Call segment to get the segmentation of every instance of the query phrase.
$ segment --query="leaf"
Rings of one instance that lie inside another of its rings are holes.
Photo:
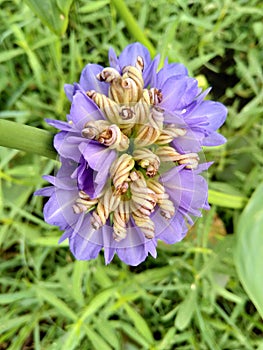
[[[218,206],[230,208],[234,209],[238,209],[243,208],[247,200],[247,198],[243,196],[235,195],[221,192],[214,190],[209,190],[208,195],[208,200],[210,204],[218,205]]]
[[[146,339],[149,344],[153,344],[154,342],[153,336],[146,321],[145,320],[136,310],[127,304],[125,304],[124,307],[129,317],[133,322],[138,332]]]
[[[95,2],[90,1],[79,9],[79,13],[91,13],[99,10],[109,4],[109,0],[99,0]]]
[[[85,322],[88,317],[95,313],[104,305],[109,302],[109,301],[115,293],[116,288],[115,287],[113,288],[105,289],[94,297],[90,302],[86,308],[84,310],[81,317],[82,322]]]
[[[263,183],[261,183],[255,191],[249,201],[246,207],[240,217],[237,227],[237,239],[235,253],[235,262],[238,274],[241,282],[248,295],[263,319],[263,270],[262,266],[263,260],[263,209],[262,205],[263,191]]]
[[[112,350],[112,349],[104,340],[100,335],[90,328],[88,327],[85,328],[85,329],[87,337],[89,338],[94,347],[94,349],[107,350]]]
[[[56,295],[45,288],[39,285],[33,285],[32,287],[36,292],[39,298],[44,300],[49,304],[53,306],[60,314],[74,321],[77,321],[78,319],[77,315],[72,309],[68,307],[66,303],[57,297]]]
[[[25,0],[26,3],[30,8],[43,23],[48,26],[51,31],[60,36],[64,34],[67,28],[68,22],[68,16],[70,7],[73,0],[69,0],[62,2],[63,1],[49,0],[42,1],[36,0]]]
[[[194,284],[193,286],[183,302],[179,305],[179,308],[175,322],[175,326],[180,330],[184,330],[189,324],[196,308],[196,288]]]

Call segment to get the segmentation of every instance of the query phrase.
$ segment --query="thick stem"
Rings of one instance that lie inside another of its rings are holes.
[[[115,7],[117,11],[124,21],[128,30],[134,37],[137,40],[147,47],[152,57],[156,54],[156,51],[152,44],[148,39],[143,31],[140,27],[130,11],[123,0],[112,0],[112,2]]]
[[[57,159],[57,154],[53,146],[53,134],[47,131],[33,127],[29,126],[6,120],[0,119],[0,146],[21,150],[27,152],[34,153],[46,157],[53,159]]]

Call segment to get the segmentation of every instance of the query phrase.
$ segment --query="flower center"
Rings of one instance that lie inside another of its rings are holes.
[[[91,121],[86,124],[82,131],[82,137],[93,140],[117,152],[117,157],[111,166],[109,173],[110,178],[97,198],[91,199],[85,192],[81,191],[73,207],[74,212],[78,213],[92,210],[92,226],[97,229],[108,222],[113,226],[113,233],[115,240],[119,241],[125,238],[127,233],[127,226],[133,223],[138,226],[147,238],[153,238],[155,234],[154,223],[151,219],[152,214],[159,208],[161,215],[168,220],[172,218],[175,213],[174,205],[160,182],[161,163],[173,165],[184,164],[186,168],[193,169],[197,167],[199,159],[197,153],[181,154],[170,145],[174,138],[185,135],[186,130],[172,124],[164,124],[164,110],[159,105],[163,97],[161,91],[155,88],[145,89],[143,77],[144,63],[142,57],[138,56],[135,66],[125,66],[121,73],[110,67],[103,69],[96,79],[110,84],[108,96],[92,90],[86,93],[104,113],[106,120]]]

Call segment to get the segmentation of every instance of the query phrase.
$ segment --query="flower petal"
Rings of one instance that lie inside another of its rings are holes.
[[[195,109],[194,109],[190,115],[188,115],[186,120],[188,124],[194,125],[198,125],[199,124],[194,121],[205,119],[208,121],[208,125],[204,128],[210,133],[217,130],[225,121],[227,114],[227,110],[224,105],[218,102],[210,101],[204,101]]]
[[[183,109],[189,105],[197,95],[199,90],[198,89],[198,83],[196,79],[191,78],[184,76],[173,76],[164,82],[162,88],[162,92],[163,98],[160,104],[161,107],[167,110],[172,111],[179,111]]]
[[[69,243],[70,249],[72,253],[77,260],[89,260],[97,258],[97,257],[99,253],[102,248],[102,246],[93,243],[88,240],[84,239],[82,236],[78,235],[77,234],[74,238],[70,237],[69,238]]]
[[[104,115],[103,114],[99,109],[97,105],[85,94],[80,90],[78,90],[74,95],[70,111],[69,119],[80,131],[82,130],[84,126],[88,121],[95,120],[105,119]]]
[[[225,137],[222,135],[216,132],[214,132],[208,136],[204,138],[203,143],[204,146],[216,146],[224,144],[227,141]]]
[[[67,131],[73,131],[72,125],[71,125],[67,122],[62,121],[58,120],[46,119],[44,120],[50,125],[60,130]]]
[[[107,83],[99,81],[96,76],[105,68],[101,66],[96,64],[87,64],[81,73],[80,82],[81,87],[86,91],[90,90],[94,90],[105,95],[108,95],[108,90],[109,86]]]
[[[160,210],[158,210],[151,216],[151,220],[155,223],[156,238],[157,238],[163,241],[168,244],[173,244],[178,242],[182,240],[186,233],[188,229],[184,219],[184,217],[181,213],[177,211],[173,217],[173,218],[169,220],[165,218],[161,215]]]
[[[68,132],[62,131],[55,135],[54,140],[54,146],[60,156],[71,159],[78,163],[80,159],[81,154],[78,148],[78,143],[83,142],[83,138],[81,137],[75,137],[75,134],[70,133]]]
[[[79,145],[79,149],[82,154],[90,167],[95,171],[94,176],[94,181],[97,185],[96,190],[97,196],[100,191],[104,186],[108,178],[111,165],[115,159],[116,159],[117,155],[116,151],[94,142],[90,142],[89,144],[82,143]]]
[[[163,85],[164,85],[165,81],[172,77],[177,76],[184,76],[184,75],[188,76],[188,72],[186,68],[183,64],[177,63],[168,64],[168,62],[169,61],[165,60],[164,65],[157,74],[156,77],[154,84],[154,86],[158,88],[158,89],[162,89]]]

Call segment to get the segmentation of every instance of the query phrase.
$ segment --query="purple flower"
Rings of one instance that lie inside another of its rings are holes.
[[[112,48],[109,53],[110,67],[104,67],[94,64],[88,64],[82,72],[79,84],[65,86],[66,94],[72,103],[67,122],[55,120],[48,120],[49,124],[60,130],[54,139],[54,145],[60,157],[61,167],[56,175],[44,177],[52,186],[37,191],[36,194],[50,197],[44,208],[44,220],[52,225],[57,225],[64,233],[60,241],[68,238],[71,251],[77,259],[89,260],[95,258],[103,248],[106,265],[117,254],[122,261],[130,265],[139,265],[149,254],[156,258],[157,241],[162,240],[168,244],[180,241],[185,235],[188,228],[201,213],[202,209],[208,209],[207,196],[207,183],[201,173],[207,170],[211,163],[199,164],[198,153],[203,145],[218,145],[226,141],[217,131],[226,118],[226,109],[221,103],[203,100],[209,91],[201,92],[195,79],[189,77],[185,67],[177,63],[170,64],[166,61],[162,69],[157,71],[159,56],[151,60],[148,50],[139,43],[134,43],[126,47],[118,58]]]

